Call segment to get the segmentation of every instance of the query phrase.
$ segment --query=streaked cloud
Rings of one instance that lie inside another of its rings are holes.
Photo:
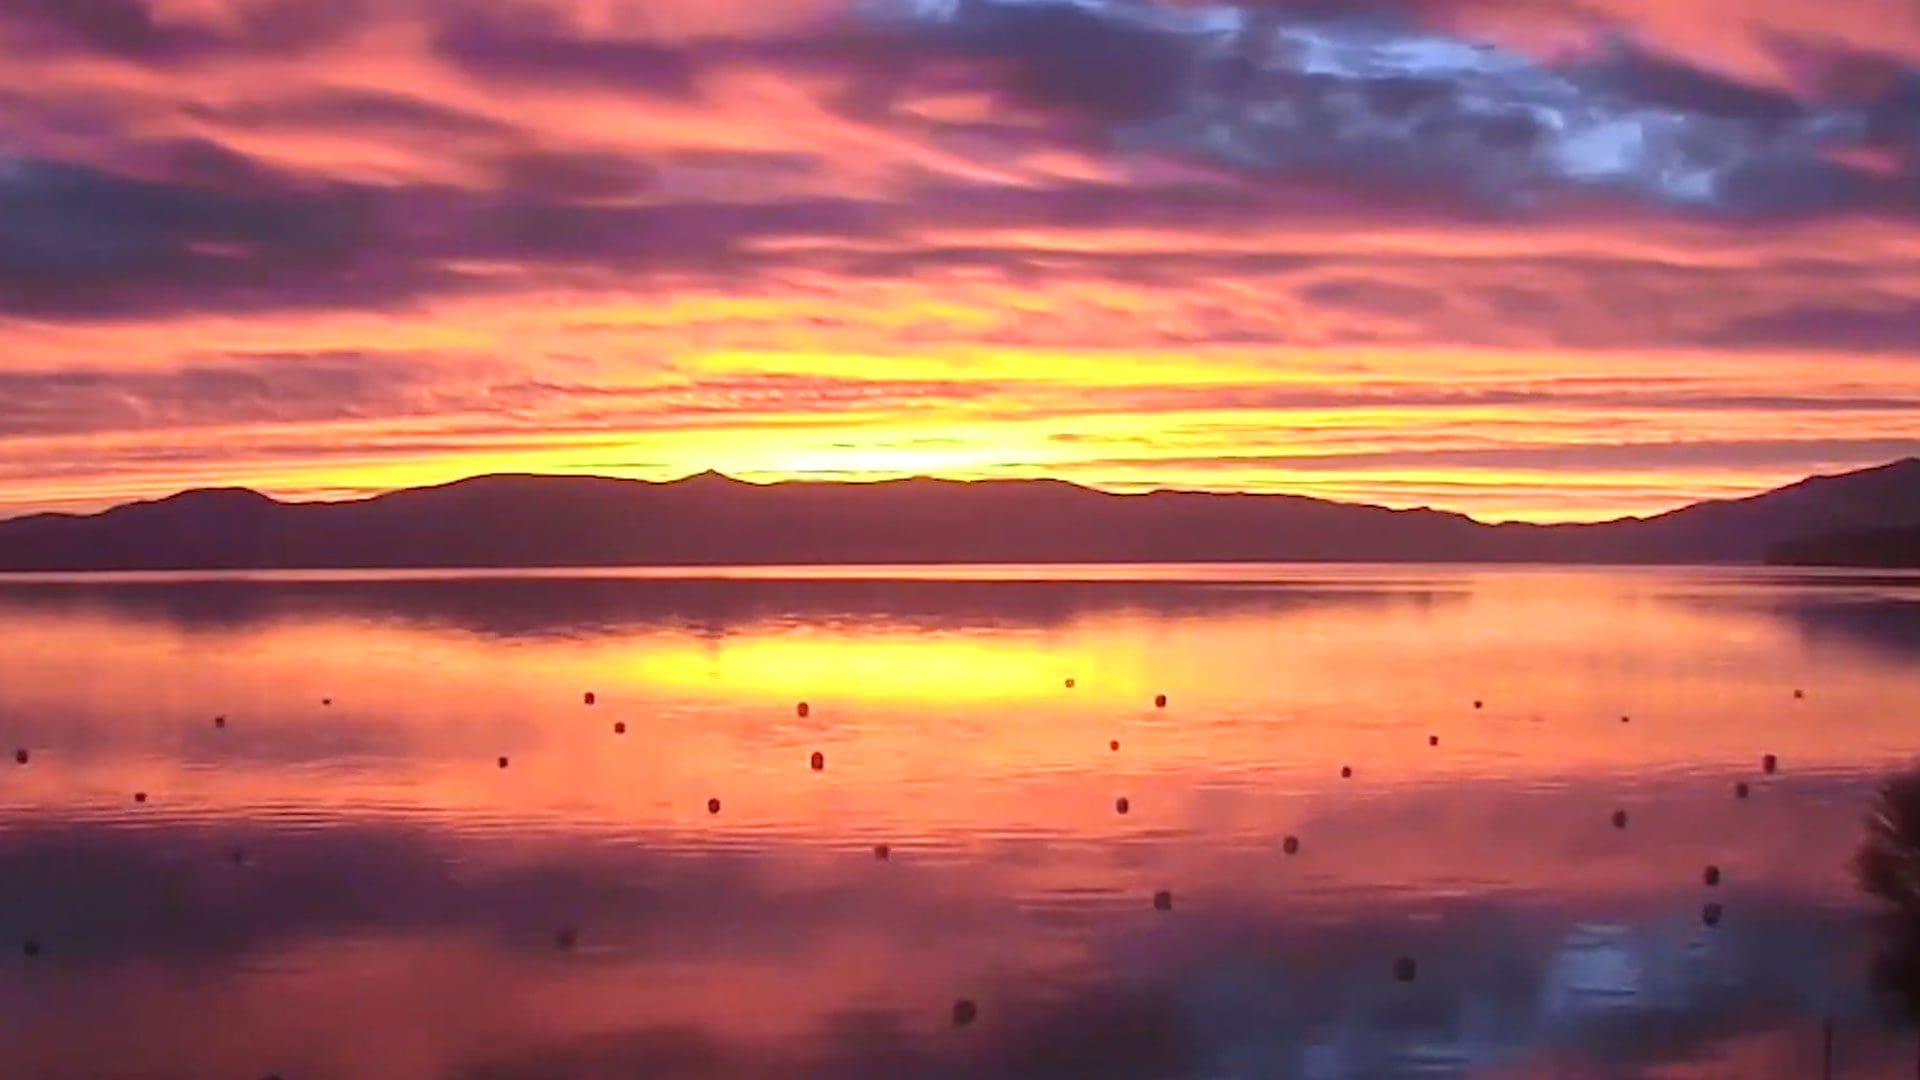
[[[1650,509],[1905,453],[1920,411],[1920,13],[1898,0],[1657,3],[1634,0],[1376,0],[1367,3],[1137,0],[538,0],[307,4],[276,0],[29,0],[0,9],[0,292],[0,507],[80,506],[202,482],[248,482],[284,493],[357,491],[499,467],[669,475],[715,467],[753,476],[1062,475],[1094,483],[1284,489],[1540,518]]]

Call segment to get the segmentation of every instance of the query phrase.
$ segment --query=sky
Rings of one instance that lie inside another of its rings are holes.
[[[1530,520],[1612,518],[1920,453],[1920,4],[1899,0],[422,0],[7,0],[0,16],[0,514],[98,507],[197,486],[247,485],[284,498],[334,498],[505,470],[670,478],[713,468],[748,480],[1056,476],[1119,490],[1168,487],[1287,492]]]

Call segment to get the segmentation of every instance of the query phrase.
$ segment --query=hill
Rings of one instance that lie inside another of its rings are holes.
[[[1051,480],[746,484],[711,472],[666,483],[590,477],[496,475],[342,502],[286,503],[243,489],[199,490],[88,515],[40,514],[0,523],[0,570],[510,567],[539,566],[1031,562],[1337,561],[1756,562],[1783,543],[1833,531],[1920,527],[1920,458],[1857,472],[1809,479],[1752,498],[1699,504],[1655,517],[1576,525],[1483,524],[1460,514],[1340,503],[1298,496],[1165,491],[1118,495]]]

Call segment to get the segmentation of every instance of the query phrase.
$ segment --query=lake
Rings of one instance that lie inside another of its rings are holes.
[[[1758,570],[1218,566],[0,577],[0,1073],[9,1077],[462,1078],[505,1077],[1821,1077],[1874,1077],[1914,1075],[1920,1036],[1895,1002],[1920,957],[1853,870],[1881,784],[1920,758],[1920,576]]]

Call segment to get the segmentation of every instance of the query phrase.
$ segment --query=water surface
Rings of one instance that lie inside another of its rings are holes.
[[[1836,1076],[1912,1075],[1919,1039],[1873,978],[1894,939],[1851,868],[1878,785],[1920,756],[1920,576],[1760,571],[1237,566],[0,577],[0,751],[30,754],[0,774],[0,1075],[30,1077],[875,1077],[1820,1076],[1830,1026]],[[977,1003],[977,1022],[954,1026],[958,998]]]

